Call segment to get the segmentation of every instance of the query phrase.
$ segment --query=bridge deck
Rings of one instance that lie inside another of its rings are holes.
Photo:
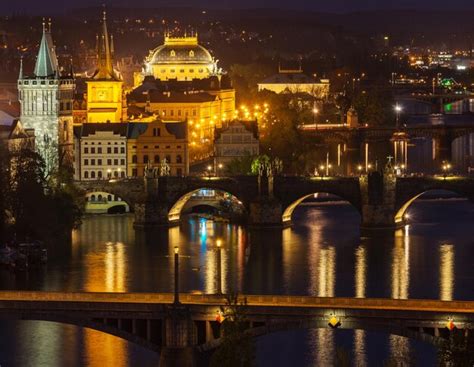
[[[474,301],[455,301],[421,300],[414,299],[406,300],[401,300],[374,298],[330,298],[306,296],[260,295],[240,295],[240,299],[246,298],[248,307],[283,307],[287,308],[342,309],[387,310],[429,312],[474,314]],[[11,303],[38,304],[52,302],[61,302],[64,308],[82,303],[134,304],[171,304],[173,300],[173,294],[167,293],[105,293],[71,292],[0,291],[0,309],[9,307]],[[180,294],[181,304],[201,306],[219,306],[225,304],[225,297],[218,295],[184,294]]]

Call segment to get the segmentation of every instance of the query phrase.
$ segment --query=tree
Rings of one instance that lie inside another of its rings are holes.
[[[255,365],[255,346],[252,337],[244,331],[248,328],[249,323],[246,317],[246,308],[247,304],[246,299],[239,302],[238,294],[230,294],[226,296],[226,306],[221,307],[221,312],[224,319],[222,323],[223,341],[211,358],[210,367],[251,367]]]
[[[440,348],[438,354],[440,365],[444,366],[463,367],[472,367],[474,364],[474,333],[470,332],[466,335],[464,334],[464,330],[454,329],[450,334],[449,338]]]
[[[226,171],[227,174],[232,175],[246,175],[251,174],[251,166],[255,156],[247,155],[246,156],[235,158],[228,162],[225,167]]]

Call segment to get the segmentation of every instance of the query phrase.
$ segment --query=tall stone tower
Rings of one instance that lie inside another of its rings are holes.
[[[87,81],[87,122],[97,123],[102,122],[121,122],[126,120],[127,112],[125,101],[123,94],[123,82],[113,67],[114,46],[113,37],[108,34],[106,19],[106,13],[104,10],[102,22],[101,34],[97,36],[97,68],[91,79]]]
[[[43,23],[43,33],[33,74],[28,76],[23,74],[23,63],[21,62],[18,84],[19,98],[21,105],[20,120],[25,127],[35,129],[35,146],[44,159],[48,172],[54,169],[60,164],[68,164],[72,162],[73,128],[72,112],[75,84],[72,68],[64,74],[60,71],[54,45],[51,36],[51,23]]]

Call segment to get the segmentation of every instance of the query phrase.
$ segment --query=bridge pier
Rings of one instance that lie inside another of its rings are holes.
[[[169,225],[168,212],[168,207],[166,203],[159,202],[156,200],[147,200],[144,202],[135,204],[134,211],[135,215],[134,226],[136,228],[146,228],[160,226],[165,226]]]
[[[192,367],[196,366],[196,356],[195,347],[197,344],[197,332],[196,327],[187,308],[183,306],[177,306],[173,305],[168,310],[168,314],[164,322],[164,331],[165,337],[160,356],[160,367]]]
[[[281,203],[277,200],[273,198],[261,198],[251,203],[250,202],[249,223],[251,226],[260,227],[267,227],[271,228],[276,227],[282,227],[282,207]]]
[[[360,186],[362,203],[361,207],[362,217],[361,229],[394,229],[404,224],[402,222],[398,223],[395,222],[396,204],[396,178],[395,174],[392,170],[386,169],[384,173],[376,172],[372,172],[365,176],[361,176],[360,181]]]

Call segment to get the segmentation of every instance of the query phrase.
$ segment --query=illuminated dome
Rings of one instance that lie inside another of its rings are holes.
[[[207,49],[198,44],[198,40],[197,36],[187,37],[171,37],[165,34],[164,44],[152,50],[146,60],[146,74],[151,75],[160,80],[167,80],[172,79],[183,80],[202,79],[218,73],[216,62]]]

